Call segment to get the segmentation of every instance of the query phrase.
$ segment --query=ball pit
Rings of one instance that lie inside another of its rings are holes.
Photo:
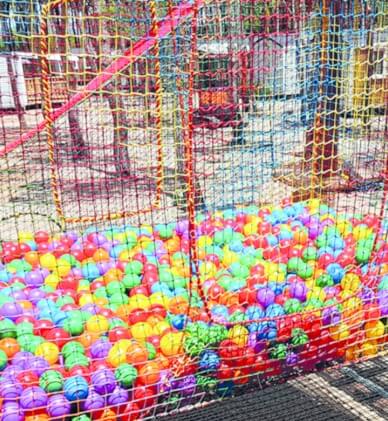
[[[251,377],[260,376],[265,380],[297,370],[309,370],[331,361],[351,361],[376,355],[387,341],[388,291],[388,258],[387,227],[374,215],[344,216],[316,200],[293,204],[286,202],[280,207],[249,207],[197,215],[195,229],[198,263],[189,265],[190,245],[187,220],[171,224],[114,227],[100,231],[91,226],[82,236],[70,231],[52,236],[46,232],[20,233],[19,242],[4,242],[1,251],[0,278],[0,393],[2,420],[42,419],[69,417],[74,420],[107,419],[132,420],[145,417],[156,404],[169,409],[181,401],[190,402],[197,393],[212,391],[219,394],[231,394],[236,386],[247,383]]]

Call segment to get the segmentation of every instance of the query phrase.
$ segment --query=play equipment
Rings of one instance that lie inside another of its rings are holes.
[[[0,169],[2,206],[0,212],[0,414],[5,419],[132,420],[150,418],[209,400],[220,399],[250,388],[330,366],[351,363],[383,354],[387,345],[388,286],[387,163],[386,143],[388,136],[387,10],[384,1],[340,1],[174,0],[114,2],[54,0],[27,12],[13,9],[12,2],[0,13],[6,48],[29,50],[40,62],[42,108],[18,108],[1,116],[2,139]],[[61,100],[58,104],[54,80],[61,80]],[[48,58],[59,57],[58,66]]]

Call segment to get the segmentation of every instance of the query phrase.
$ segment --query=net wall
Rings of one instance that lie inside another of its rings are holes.
[[[0,128],[1,262],[0,275],[0,344],[2,416],[20,412],[20,416],[65,417],[76,419],[139,419],[161,414],[316,369],[386,353],[387,292],[386,145],[388,130],[388,9],[384,1],[306,1],[201,0],[59,1],[0,2]]]

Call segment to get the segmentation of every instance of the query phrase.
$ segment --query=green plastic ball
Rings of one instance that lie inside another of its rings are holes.
[[[63,377],[61,373],[55,370],[48,370],[42,374],[39,380],[39,384],[42,389],[48,393],[60,392],[63,388]]]
[[[302,305],[299,300],[290,298],[292,299],[288,299],[284,304],[284,311],[288,314],[297,313],[301,312],[302,308]]]
[[[139,275],[141,274],[143,269],[143,265],[140,261],[134,260],[132,261],[127,263],[126,267],[125,268],[125,274],[132,274]]]
[[[117,381],[122,387],[127,389],[130,388],[136,379],[138,374],[137,370],[134,366],[125,363],[118,366],[115,371],[115,377]]]
[[[83,333],[84,329],[84,322],[82,318],[76,317],[72,317],[67,319],[66,319],[64,323],[63,324],[63,329],[67,332],[72,336],[78,336]]]
[[[123,286],[127,289],[131,289],[141,284],[141,278],[138,274],[132,273],[128,273],[130,274],[126,274],[121,281]]]
[[[74,353],[65,359],[65,366],[66,370],[70,370],[72,367],[77,366],[88,367],[89,365],[89,359],[84,354],[80,353]]]
[[[316,285],[319,287],[323,288],[329,286],[333,286],[334,284],[334,282],[332,278],[329,274],[321,274],[316,280]]]
[[[69,357],[74,353],[79,354],[84,354],[85,352],[84,346],[79,342],[75,341],[70,341],[63,346],[61,352],[63,356],[65,359]]]
[[[0,320],[0,338],[15,338],[16,336],[16,327],[14,323],[12,320],[5,318],[7,319]]]

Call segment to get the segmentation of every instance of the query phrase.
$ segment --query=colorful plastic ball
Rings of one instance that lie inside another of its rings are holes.
[[[115,377],[118,383],[123,387],[127,389],[130,388],[136,379],[138,375],[137,369],[133,366],[129,364],[125,363],[117,367],[115,371]]]
[[[271,289],[267,287],[262,287],[264,288],[260,288],[257,292],[257,302],[265,308],[274,303],[275,299],[275,294]]]
[[[48,398],[47,406],[47,410],[48,414],[52,417],[59,417],[68,415],[71,411],[71,403],[67,400],[65,396],[61,394],[55,394],[57,395],[53,395]]]
[[[58,360],[59,354],[59,350],[57,345],[53,343],[47,342],[42,342],[44,343],[39,344],[35,350],[35,355],[38,356],[42,357],[51,365],[55,364]]]
[[[155,362],[149,362],[139,368],[138,375],[138,380],[141,384],[146,385],[156,385],[158,382],[160,378],[160,373],[161,369],[159,365]]]
[[[20,404],[23,409],[28,410],[43,408],[47,405],[48,398],[46,392],[42,388],[35,386],[25,388],[20,396]]]
[[[64,394],[66,398],[70,401],[75,401],[84,399],[88,396],[89,390],[88,383],[83,377],[79,376],[73,376],[65,380],[64,385]]]
[[[108,395],[108,399],[107,402],[109,406],[118,407],[116,406],[122,405],[128,402],[129,398],[129,392],[125,389],[119,386],[117,386],[113,391],[112,393]],[[114,418],[112,419],[116,420],[116,415],[117,414],[113,413]]]
[[[101,315],[94,315],[87,320],[86,325],[86,329],[90,332],[98,334],[104,334],[108,331],[109,327],[109,322],[106,317],[105,317]]]
[[[105,395],[111,393],[115,389],[116,385],[116,381],[115,376],[111,370],[105,369],[101,369],[92,374],[91,381],[95,391],[101,395]]]
[[[39,380],[39,384],[42,389],[46,392],[48,393],[52,393],[62,391],[63,387],[63,378],[62,374],[58,371],[52,370],[47,370],[47,371],[43,373]]]
[[[1,417],[2,421],[24,421],[25,419],[24,412],[23,410],[17,402],[9,401],[8,402],[4,402],[2,405]]]
[[[0,383],[0,398],[4,399],[5,400],[14,400],[18,398],[19,398],[23,391],[23,389],[20,383],[10,380],[5,380],[3,379]]]
[[[89,394],[85,400],[81,404],[84,411],[92,412],[100,409],[104,408],[105,404],[105,398],[92,389],[89,393]]]
[[[205,350],[200,356],[199,365],[200,370],[205,371],[214,371],[218,369],[220,365],[220,358],[218,354],[214,351],[209,350]]]
[[[162,352],[166,357],[175,356],[181,353],[183,349],[183,342],[184,334],[181,332],[176,333],[170,332],[162,335],[160,343],[160,348]]]

